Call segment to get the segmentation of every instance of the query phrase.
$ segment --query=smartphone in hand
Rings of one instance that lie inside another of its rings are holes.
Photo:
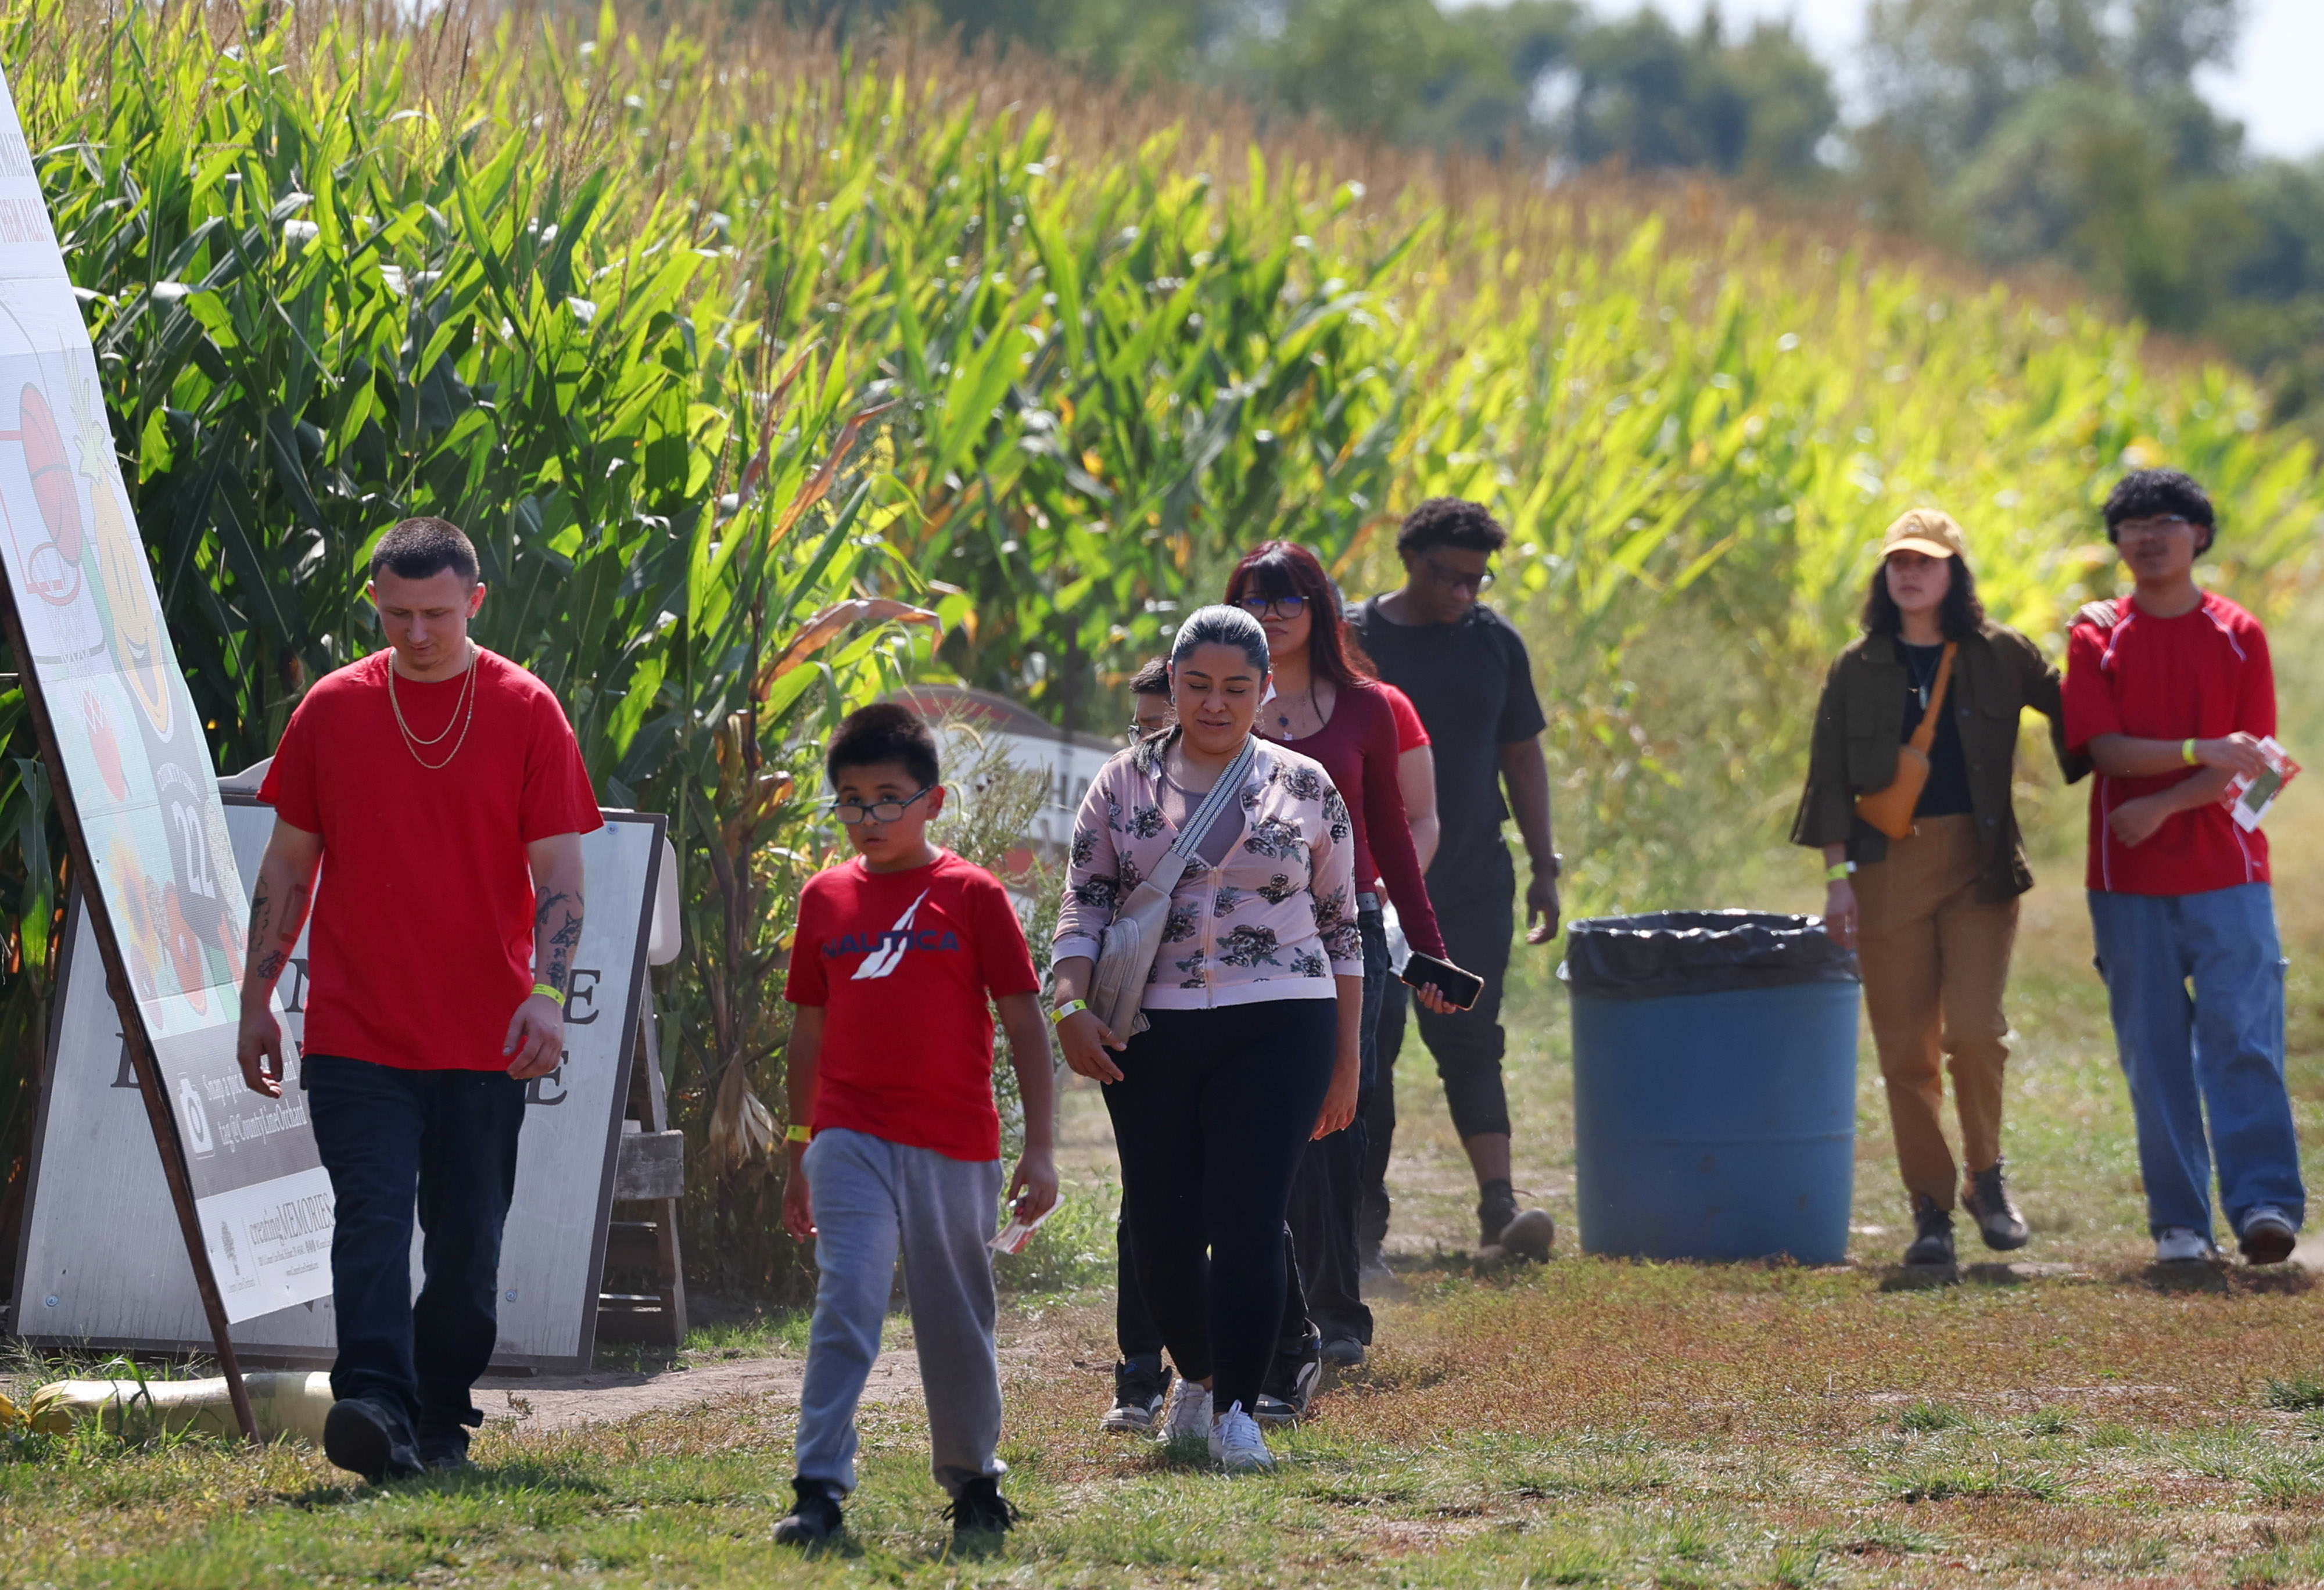
[[[1455,1009],[1465,1010],[1472,1008],[1483,990],[1483,979],[1445,960],[1415,950],[1401,972],[1401,980],[1411,988],[1432,987]]]

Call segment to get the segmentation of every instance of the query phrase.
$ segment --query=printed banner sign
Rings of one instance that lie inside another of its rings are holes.
[[[605,812],[606,826],[582,837],[588,909],[576,954],[560,1067],[529,1084],[515,1190],[503,1242],[495,1365],[574,1369],[589,1365],[632,1045],[645,997],[648,942],[663,864],[663,819],[652,814]],[[31,1190],[18,1262],[16,1332],[28,1338],[162,1351],[205,1349],[202,1307],[175,1223],[161,1216],[169,1199],[86,913],[76,911],[60,987],[51,1068],[35,1130]],[[282,1179],[245,1176],[246,1184],[267,1190],[245,1218],[228,1220],[235,1251],[213,1250],[222,1289],[257,1255],[286,1270],[314,1264],[326,1282],[315,1300],[236,1319],[231,1339],[247,1355],[327,1364],[337,1341],[327,1283],[331,1209],[327,1179],[309,1192]],[[310,1144],[296,1050],[303,1036],[307,945],[303,933],[281,985],[289,1072],[281,1101],[235,1089],[220,1100],[200,1099],[212,1159],[248,1156],[291,1138]],[[228,795],[229,865],[254,880],[274,814],[245,795]],[[197,1117],[180,1099],[180,1121]],[[188,1153],[198,1151],[189,1125]]]
[[[48,703],[63,766],[48,770],[66,786],[85,832],[99,889],[180,1129],[205,1242],[229,1319],[239,1320],[326,1295],[328,1227],[327,1187],[299,1101],[266,1102],[245,1091],[235,1054],[248,900],[235,869],[204,733],[179,666],[115,455],[92,350],[50,222],[4,75],[0,75],[0,564],[28,640],[26,659]]]

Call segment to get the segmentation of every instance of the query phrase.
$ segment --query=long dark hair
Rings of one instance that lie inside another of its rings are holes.
[[[1336,590],[1317,557],[1305,547],[1285,540],[1265,541],[1246,555],[1230,576],[1224,602],[1237,609],[1247,595],[1274,600],[1294,595],[1303,599],[1313,617],[1308,649],[1312,674],[1343,690],[1355,687],[1373,674],[1369,660],[1349,642]]]
[[[1974,577],[1961,556],[1954,555],[1947,559],[1950,573],[1950,584],[1939,609],[1940,628],[1946,639],[1958,642],[1978,632],[1985,620],[1985,611],[1976,593]],[[1887,588],[1885,561],[1874,572],[1860,617],[1861,630],[1867,635],[1901,635],[1902,615]]]

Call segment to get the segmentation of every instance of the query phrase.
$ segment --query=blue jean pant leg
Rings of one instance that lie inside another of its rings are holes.
[[[2182,897],[2183,924],[2194,990],[2194,1057],[2196,1075],[2206,1107],[2224,1209],[2230,1227],[2238,1233],[2250,1211],[2268,1205],[2282,1210],[2297,1228],[2305,1216],[2297,1139],[2284,1072],[2284,964],[2268,884],[2254,884]]]
[[[482,1423],[471,1393],[495,1346],[499,1255],[515,1173],[525,1088],[501,1071],[410,1071],[343,1057],[309,1056],[300,1068],[319,1156],[332,1181],[336,1210],[332,1258],[338,1351],[332,1375],[335,1398],[370,1397],[398,1408],[418,1433],[429,1433]],[[423,1234],[424,1286],[414,1301],[410,1261],[415,1216]]]
[[[886,1142],[848,1130],[818,1132],[803,1156],[816,1229],[817,1288],[802,1388],[797,1441],[797,1474],[851,1491],[855,1485],[856,1410],[878,1351],[899,1251],[899,1218]]]
[[[2297,1222],[2305,1212],[2289,1105],[2282,1080],[2282,968],[2268,885],[2251,885],[2191,896],[2137,896],[2090,891],[2089,900],[2099,968],[2107,982],[2120,1058],[2131,1092],[2152,1230],[2182,1226],[2209,1236],[2212,1231],[2212,1144],[2218,1143],[2229,1214],[2236,1219],[2258,1204],[2274,1202]]]

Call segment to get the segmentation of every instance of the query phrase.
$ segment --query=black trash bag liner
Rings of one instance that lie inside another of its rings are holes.
[[[1567,926],[1567,955],[1557,974],[1576,993],[1605,997],[1642,998],[1817,983],[1854,983],[1860,980],[1856,954],[1831,941],[1820,918],[1740,910],[1664,912],[1575,921]]]

